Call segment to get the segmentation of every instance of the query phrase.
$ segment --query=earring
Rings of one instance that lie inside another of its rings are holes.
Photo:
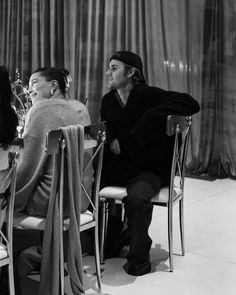
[[[50,90],[50,95],[53,96],[54,94],[54,89],[52,87]]]

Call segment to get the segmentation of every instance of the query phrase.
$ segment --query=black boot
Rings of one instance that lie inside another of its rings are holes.
[[[109,249],[107,249],[105,256],[106,258],[110,258],[119,256],[120,253],[124,246],[130,245],[129,244],[129,234],[127,229],[123,231],[122,231],[118,237],[113,244],[113,246]]]

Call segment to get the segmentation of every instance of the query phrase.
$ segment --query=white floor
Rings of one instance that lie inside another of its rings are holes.
[[[155,207],[152,223],[150,229],[150,235],[153,239],[153,243],[151,251],[151,257],[152,269],[151,273],[141,277],[137,277],[126,274],[122,267],[126,260],[121,258],[108,259],[102,267],[102,294],[117,295],[143,294],[144,295],[154,294],[169,295],[175,294],[188,295],[236,295],[236,180],[227,179],[209,181],[190,179],[186,179],[185,192],[185,231],[186,253],[184,257],[180,255],[180,246],[178,218],[174,219],[175,223],[174,238],[174,272],[170,273],[168,267],[167,227],[166,208]],[[94,261],[92,256],[84,257],[84,267],[85,271],[84,282],[86,294],[97,294],[96,289],[96,279],[94,275]],[[176,206],[176,214],[179,206]]]
[[[236,295],[236,180],[226,179],[211,181],[200,180],[187,178],[185,185],[185,232],[186,252],[185,256],[180,256],[180,246],[179,227],[177,215],[175,216],[174,241],[174,271],[169,273],[169,268],[167,238],[167,213],[165,208],[159,207],[155,207],[150,232],[153,242],[151,252],[152,271],[148,274],[140,277],[130,276],[124,271],[122,267],[125,262],[123,258],[108,259],[102,267],[102,295],[152,295],[156,294],[167,295]],[[94,263],[94,258],[90,256],[86,256],[83,260],[84,268],[84,285],[86,294],[92,295],[97,294],[97,290]],[[35,278],[32,277],[23,285],[26,290],[22,295],[36,294]],[[67,276],[66,281],[67,290],[65,294],[72,295],[71,291],[69,287],[69,279]],[[176,214],[179,206],[176,206],[175,212]]]

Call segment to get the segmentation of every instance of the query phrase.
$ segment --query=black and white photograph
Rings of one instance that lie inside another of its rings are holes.
[[[236,76],[236,0],[0,0],[0,295],[173,295],[236,295],[236,290]]]

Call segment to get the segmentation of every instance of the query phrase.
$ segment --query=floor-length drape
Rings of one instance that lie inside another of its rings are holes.
[[[220,162],[224,171],[225,172],[230,175],[236,176],[236,1],[219,1],[220,9],[224,10],[224,14],[220,16],[219,29],[218,27],[219,33],[219,69],[218,106],[217,108],[218,112],[218,118],[219,126],[217,135],[219,138],[219,146]]]
[[[194,97],[198,97],[201,107],[201,112],[194,119],[198,121],[193,126],[191,145],[191,152],[189,168],[192,174],[213,176],[215,177],[236,176],[236,118],[235,114],[236,110],[236,35],[236,2],[232,0],[213,0],[197,1],[191,0],[189,4],[189,17],[197,11],[202,16],[189,19],[189,68],[190,91]],[[194,24],[197,18],[200,21],[198,25]],[[196,48],[201,50],[196,53]],[[196,40],[201,36],[202,40]],[[196,64],[192,63],[195,59]],[[193,50],[194,54],[190,54]],[[196,62],[198,58],[200,62]],[[200,27],[201,32],[198,31]]]
[[[13,80],[15,79],[15,69],[19,69],[23,84],[27,83],[30,73],[39,67],[48,65],[67,68],[72,73],[73,81],[71,92],[72,97],[82,101],[88,99],[87,105],[93,122],[99,120],[99,112],[101,97],[107,90],[106,85],[105,72],[108,65],[108,59],[115,50],[131,50],[139,54],[143,58],[145,75],[150,85],[158,86],[165,89],[187,92],[197,99],[201,106],[201,112],[194,116],[188,159],[188,170],[190,174],[221,176],[225,174],[231,176],[236,176],[236,112],[236,73],[235,69],[236,59],[235,55],[236,43],[236,0],[177,0],[173,1],[159,0],[23,0],[0,0],[0,64],[6,65]]]
[[[191,2],[189,14],[190,16],[196,10],[200,12],[201,17],[196,17],[200,21],[197,27],[194,19],[189,19],[188,33],[189,39],[189,74],[190,88],[193,95],[200,98],[201,106],[201,111],[196,117],[198,120],[197,124],[193,124],[193,129],[191,141],[192,155],[192,160],[190,165],[192,174],[207,174],[216,175],[217,173],[219,161],[219,141],[217,141],[216,133],[217,127],[216,117],[217,105],[217,87],[218,83],[217,60],[217,43],[218,11],[217,0],[204,0],[199,8],[199,2],[193,1]],[[200,44],[197,46],[198,54],[194,48],[194,44]]]

